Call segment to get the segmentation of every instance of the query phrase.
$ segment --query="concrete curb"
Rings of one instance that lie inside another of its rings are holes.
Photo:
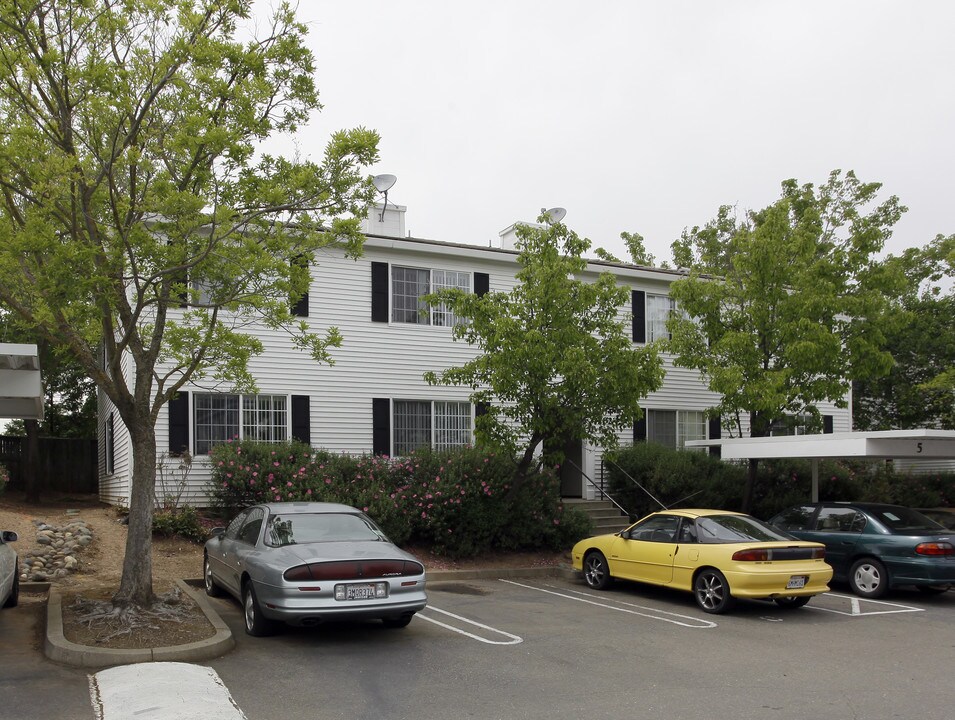
[[[44,645],[45,655],[51,660],[76,667],[96,668],[144,662],[178,661],[189,662],[212,659],[221,656],[234,648],[235,644],[231,631],[221,619],[204,594],[182,580],[177,580],[177,585],[195,601],[215,630],[215,634],[207,639],[179,646],[137,649],[119,649],[99,648],[76,644],[66,639],[63,632],[61,595],[56,590],[51,590],[48,597],[46,637]]]
[[[47,609],[47,622],[44,652],[49,659],[68,665],[84,668],[97,668],[146,662],[159,662],[172,661],[191,662],[213,659],[231,651],[235,646],[235,640],[230,630],[212,606],[203,591],[192,586],[189,582],[202,583],[198,581],[177,580],[177,585],[195,601],[216,631],[213,637],[185,645],[138,649],[111,649],[80,645],[67,640],[64,635],[62,617],[62,598],[59,592],[40,583],[29,589],[39,592],[49,589]],[[463,570],[432,570],[427,573],[427,585],[445,583],[480,580],[559,577],[571,580],[578,575],[570,565],[527,568],[510,568]]]
[[[559,577],[567,579],[573,579],[578,575],[571,565],[561,565],[527,568],[510,568],[463,570],[427,570],[427,585],[445,582],[492,579]]]

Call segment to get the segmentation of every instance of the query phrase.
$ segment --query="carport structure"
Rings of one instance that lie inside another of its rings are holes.
[[[42,420],[44,411],[40,364],[37,345],[32,344],[0,343],[0,418],[29,419]]]
[[[812,501],[817,503],[819,496],[818,462],[823,459],[855,458],[860,459],[881,459],[938,460],[955,459],[955,431],[945,430],[920,429],[862,432],[847,432],[826,434],[692,441],[686,443],[687,447],[720,447],[723,460],[746,459],[809,459],[812,463]]]

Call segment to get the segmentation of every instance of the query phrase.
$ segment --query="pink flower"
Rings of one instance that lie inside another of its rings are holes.
[[[293,485],[294,484],[290,481],[287,482],[287,487],[292,487]]]

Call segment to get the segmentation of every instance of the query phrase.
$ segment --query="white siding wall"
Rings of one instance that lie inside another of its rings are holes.
[[[116,505],[128,505],[132,470],[132,454],[129,434],[114,405],[102,391],[97,390],[98,410],[98,439],[99,495],[100,501]],[[113,447],[113,472],[108,474],[107,470],[106,454],[108,450],[106,446],[106,424],[111,414],[113,419],[114,438]],[[121,364],[129,382],[130,370],[130,361],[127,356]]]
[[[262,394],[310,395],[311,444],[316,448],[353,454],[372,453],[372,399],[377,398],[420,400],[468,400],[468,388],[427,386],[422,376],[426,370],[438,371],[468,361],[475,352],[464,343],[452,341],[449,327],[371,321],[371,262],[381,262],[404,266],[489,274],[490,291],[507,291],[515,285],[516,253],[488,248],[479,248],[397,238],[368,237],[363,258],[355,261],[332,249],[322,253],[313,269],[309,301],[309,322],[317,332],[336,325],[344,337],[343,347],[333,351],[335,366],[316,364],[308,355],[293,348],[288,338],[274,331],[261,330],[259,336],[267,350],[251,361],[250,368]],[[644,408],[704,410],[716,403],[716,396],[708,390],[696,372],[676,367],[666,358],[667,377],[662,388],[645,398]],[[582,280],[612,268],[621,284],[650,293],[665,294],[676,272],[594,264]],[[110,503],[128,496],[129,463],[119,447],[128,447],[128,441],[120,443],[121,423],[117,423],[116,474],[105,477],[101,461],[101,496]],[[205,503],[210,470],[206,458],[195,458],[183,500],[199,504]],[[168,412],[163,408],[157,426],[157,452],[161,458],[169,449]],[[584,456],[584,472],[597,481],[602,450],[586,446]],[[850,430],[851,414],[825,407],[822,412],[835,415],[834,430]],[[229,391],[226,387],[186,386],[192,404],[194,392]],[[620,432],[621,444],[632,442],[632,428]],[[629,326],[630,302],[620,309]],[[178,462],[169,458],[167,468]],[[108,412],[108,402],[100,406]],[[585,495],[594,496],[592,487]]]

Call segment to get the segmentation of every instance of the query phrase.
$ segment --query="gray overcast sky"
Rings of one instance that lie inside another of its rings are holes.
[[[515,220],[534,220],[542,207],[565,206],[567,226],[625,258],[622,230],[641,232],[658,260],[670,258],[670,244],[686,228],[713,219],[721,203],[759,209],[777,199],[781,180],[822,183],[833,168],[854,169],[861,180],[883,182],[883,198],[895,193],[909,208],[886,249],[895,252],[955,231],[952,213],[955,130],[955,3],[948,0],[657,1],[484,0],[480,2],[369,0],[301,0],[299,18],[308,23],[324,110],[296,135],[300,151],[318,158],[331,131],[363,124],[382,133],[381,160],[372,172],[398,175],[388,200],[408,207],[407,231],[415,237],[484,245]]]

